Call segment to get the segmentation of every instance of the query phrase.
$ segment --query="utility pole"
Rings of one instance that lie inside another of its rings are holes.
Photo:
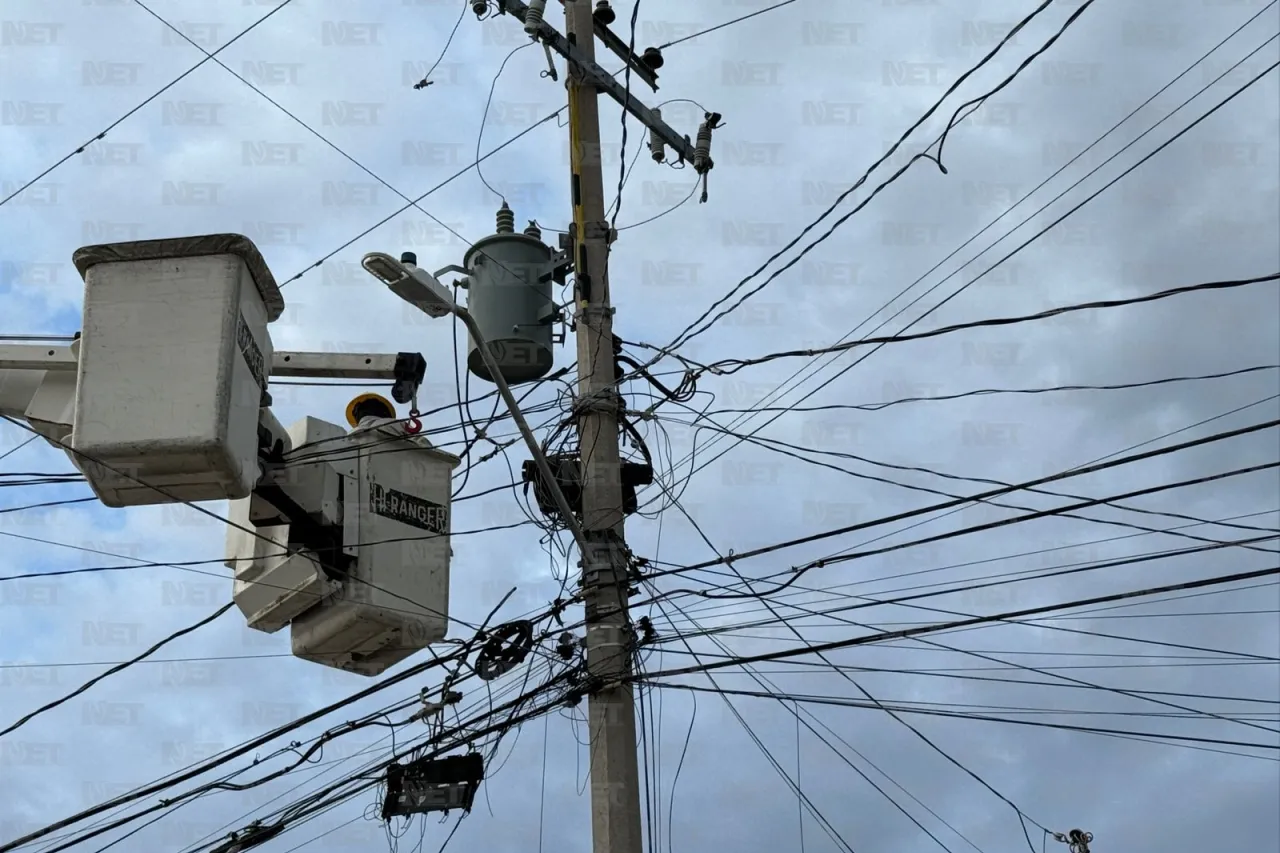
[[[664,64],[659,48],[647,48],[641,57],[608,28],[615,15],[606,1],[560,0],[566,15],[566,35],[562,35],[544,20],[549,0],[497,0],[499,11],[519,19],[530,36],[542,44],[550,69],[543,75],[558,80],[551,52],[566,59],[570,146],[570,186],[573,214],[568,241],[560,248],[571,251],[576,284],[573,309],[579,378],[576,410],[581,486],[581,529],[587,547],[581,558],[586,631],[592,831],[594,853],[643,853],[634,691],[630,680],[636,638],[629,619],[630,559],[624,536],[625,503],[618,433],[625,408],[616,381],[608,265],[609,246],[615,237],[605,211],[598,96],[603,92],[649,129],[648,147],[653,161],[665,162],[668,150],[681,161],[691,164],[704,185],[701,200],[706,202],[712,131],[718,126],[720,115],[707,113],[693,140],[668,126],[657,109],[650,109],[595,62],[595,39],[628,65],[632,80],[657,90],[657,71]],[[490,4],[476,0],[472,9],[484,16]]]
[[[642,853],[639,774],[633,686],[626,678],[631,674],[632,649],[628,599],[629,578],[625,552],[623,499],[618,433],[622,402],[615,386],[613,338],[608,269],[610,227],[605,210],[597,88],[580,67],[570,63],[567,78],[574,244],[578,399],[583,408],[577,417],[582,478],[582,517],[584,532],[594,553],[582,554],[582,584],[586,621],[587,672],[602,686],[587,697],[593,853]],[[587,60],[594,61],[594,25],[591,0],[564,0],[567,38]]]

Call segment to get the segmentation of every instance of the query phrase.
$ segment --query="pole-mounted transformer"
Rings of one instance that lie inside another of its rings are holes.
[[[563,284],[570,264],[566,255],[549,247],[541,240],[541,230],[533,223],[522,233],[515,232],[515,214],[505,201],[497,213],[495,233],[476,242],[465,254],[462,266],[450,266],[436,272],[437,277],[449,271],[461,273],[467,277],[457,282],[467,293],[467,310],[472,314],[506,382],[511,385],[533,381],[545,376],[553,367],[556,323],[560,315],[553,297],[553,284]],[[493,381],[473,336],[469,336],[467,367],[473,375],[485,381]]]

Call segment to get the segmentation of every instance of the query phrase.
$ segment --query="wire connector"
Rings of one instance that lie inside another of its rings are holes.
[[[1073,829],[1065,833],[1053,833],[1054,840],[1067,844],[1070,853],[1091,853],[1089,844],[1093,839],[1093,834],[1079,829]]]

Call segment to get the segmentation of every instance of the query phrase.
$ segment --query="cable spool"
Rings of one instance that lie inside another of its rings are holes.
[[[532,38],[536,39],[538,35],[543,22],[547,0],[530,0],[526,9],[525,22],[525,31]]]
[[[498,627],[486,642],[477,656],[474,666],[475,672],[482,680],[491,681],[511,671],[525,659],[533,647],[533,627],[531,621],[519,620]]]
[[[666,160],[665,144],[661,137],[655,129],[651,127],[649,133],[649,147],[652,159],[656,162],[662,163]],[[658,107],[651,110],[651,111],[656,120],[661,121],[661,111]]]

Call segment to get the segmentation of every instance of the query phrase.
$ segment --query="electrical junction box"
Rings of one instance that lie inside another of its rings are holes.
[[[335,578],[341,589],[291,621],[292,651],[296,657],[371,677],[447,636],[448,622],[452,473],[461,460],[432,446],[425,437],[405,434],[403,424],[388,419],[366,418],[347,437],[345,447],[329,461],[341,476],[343,552],[353,558],[345,573]]]
[[[230,234],[97,245],[77,249],[72,258],[86,285],[71,441],[75,461],[101,502],[111,507],[242,498],[249,495],[260,474],[257,461],[259,412],[267,386],[273,350],[266,326],[283,312],[283,297],[259,251],[247,237]]]

